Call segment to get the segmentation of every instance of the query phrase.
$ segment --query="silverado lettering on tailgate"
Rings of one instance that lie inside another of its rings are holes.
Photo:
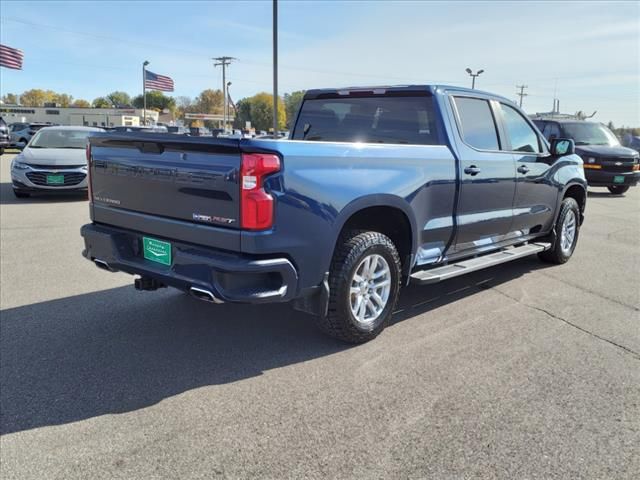
[[[196,171],[186,171],[175,168],[155,167],[150,167],[135,165],[129,165],[113,161],[99,160],[95,160],[93,164],[97,172],[110,175],[136,177],[151,180],[190,184],[208,184],[212,185],[218,182],[223,175],[219,173]]]

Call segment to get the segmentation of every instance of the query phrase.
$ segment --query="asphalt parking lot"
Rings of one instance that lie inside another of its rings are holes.
[[[590,190],[586,220],[574,258],[564,266],[549,266],[531,258],[428,287],[412,287],[404,291],[394,322],[375,342],[351,347],[321,335],[307,316],[284,305],[259,306],[207,305],[172,289],[141,293],[133,289],[131,276],[102,272],[81,257],[80,226],[88,221],[87,201],[76,197],[42,197],[18,201],[12,195],[8,168],[12,155],[0,156],[1,323],[0,348],[1,469],[3,479],[310,478],[523,478],[639,478],[640,469],[640,188],[631,189],[624,198],[611,196],[603,189]]]

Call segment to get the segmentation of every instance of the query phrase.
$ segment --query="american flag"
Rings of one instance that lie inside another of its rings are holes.
[[[147,89],[172,92],[174,90],[174,83],[172,79],[167,76],[159,75],[149,71],[145,71],[145,84]]]
[[[16,49],[0,44],[0,66],[13,69],[21,70],[23,61],[23,51]]]

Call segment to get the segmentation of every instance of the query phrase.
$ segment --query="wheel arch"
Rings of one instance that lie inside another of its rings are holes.
[[[580,214],[580,225],[584,220],[584,213],[586,208],[587,192],[587,187],[586,183],[579,182],[575,181],[567,184],[563,190],[561,198],[559,204],[566,198],[570,197],[575,199],[579,206]],[[559,207],[556,215],[556,219],[559,212]]]
[[[409,204],[403,198],[390,194],[378,194],[359,198],[346,205],[340,213],[335,223],[335,233],[332,252],[334,251],[343,233],[350,229],[370,229],[387,235],[394,243],[400,255],[404,275],[408,274],[411,268],[417,247],[418,242],[416,237],[417,225],[414,213]]]

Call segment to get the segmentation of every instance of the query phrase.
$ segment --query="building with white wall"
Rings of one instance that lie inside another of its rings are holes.
[[[32,107],[0,105],[0,115],[6,123],[23,122],[40,122],[64,125],[95,126],[100,127],[123,126],[137,126],[142,124],[143,110],[131,108],[87,108],[65,107]],[[147,123],[153,124],[157,123],[159,115],[157,111],[146,110]]]

